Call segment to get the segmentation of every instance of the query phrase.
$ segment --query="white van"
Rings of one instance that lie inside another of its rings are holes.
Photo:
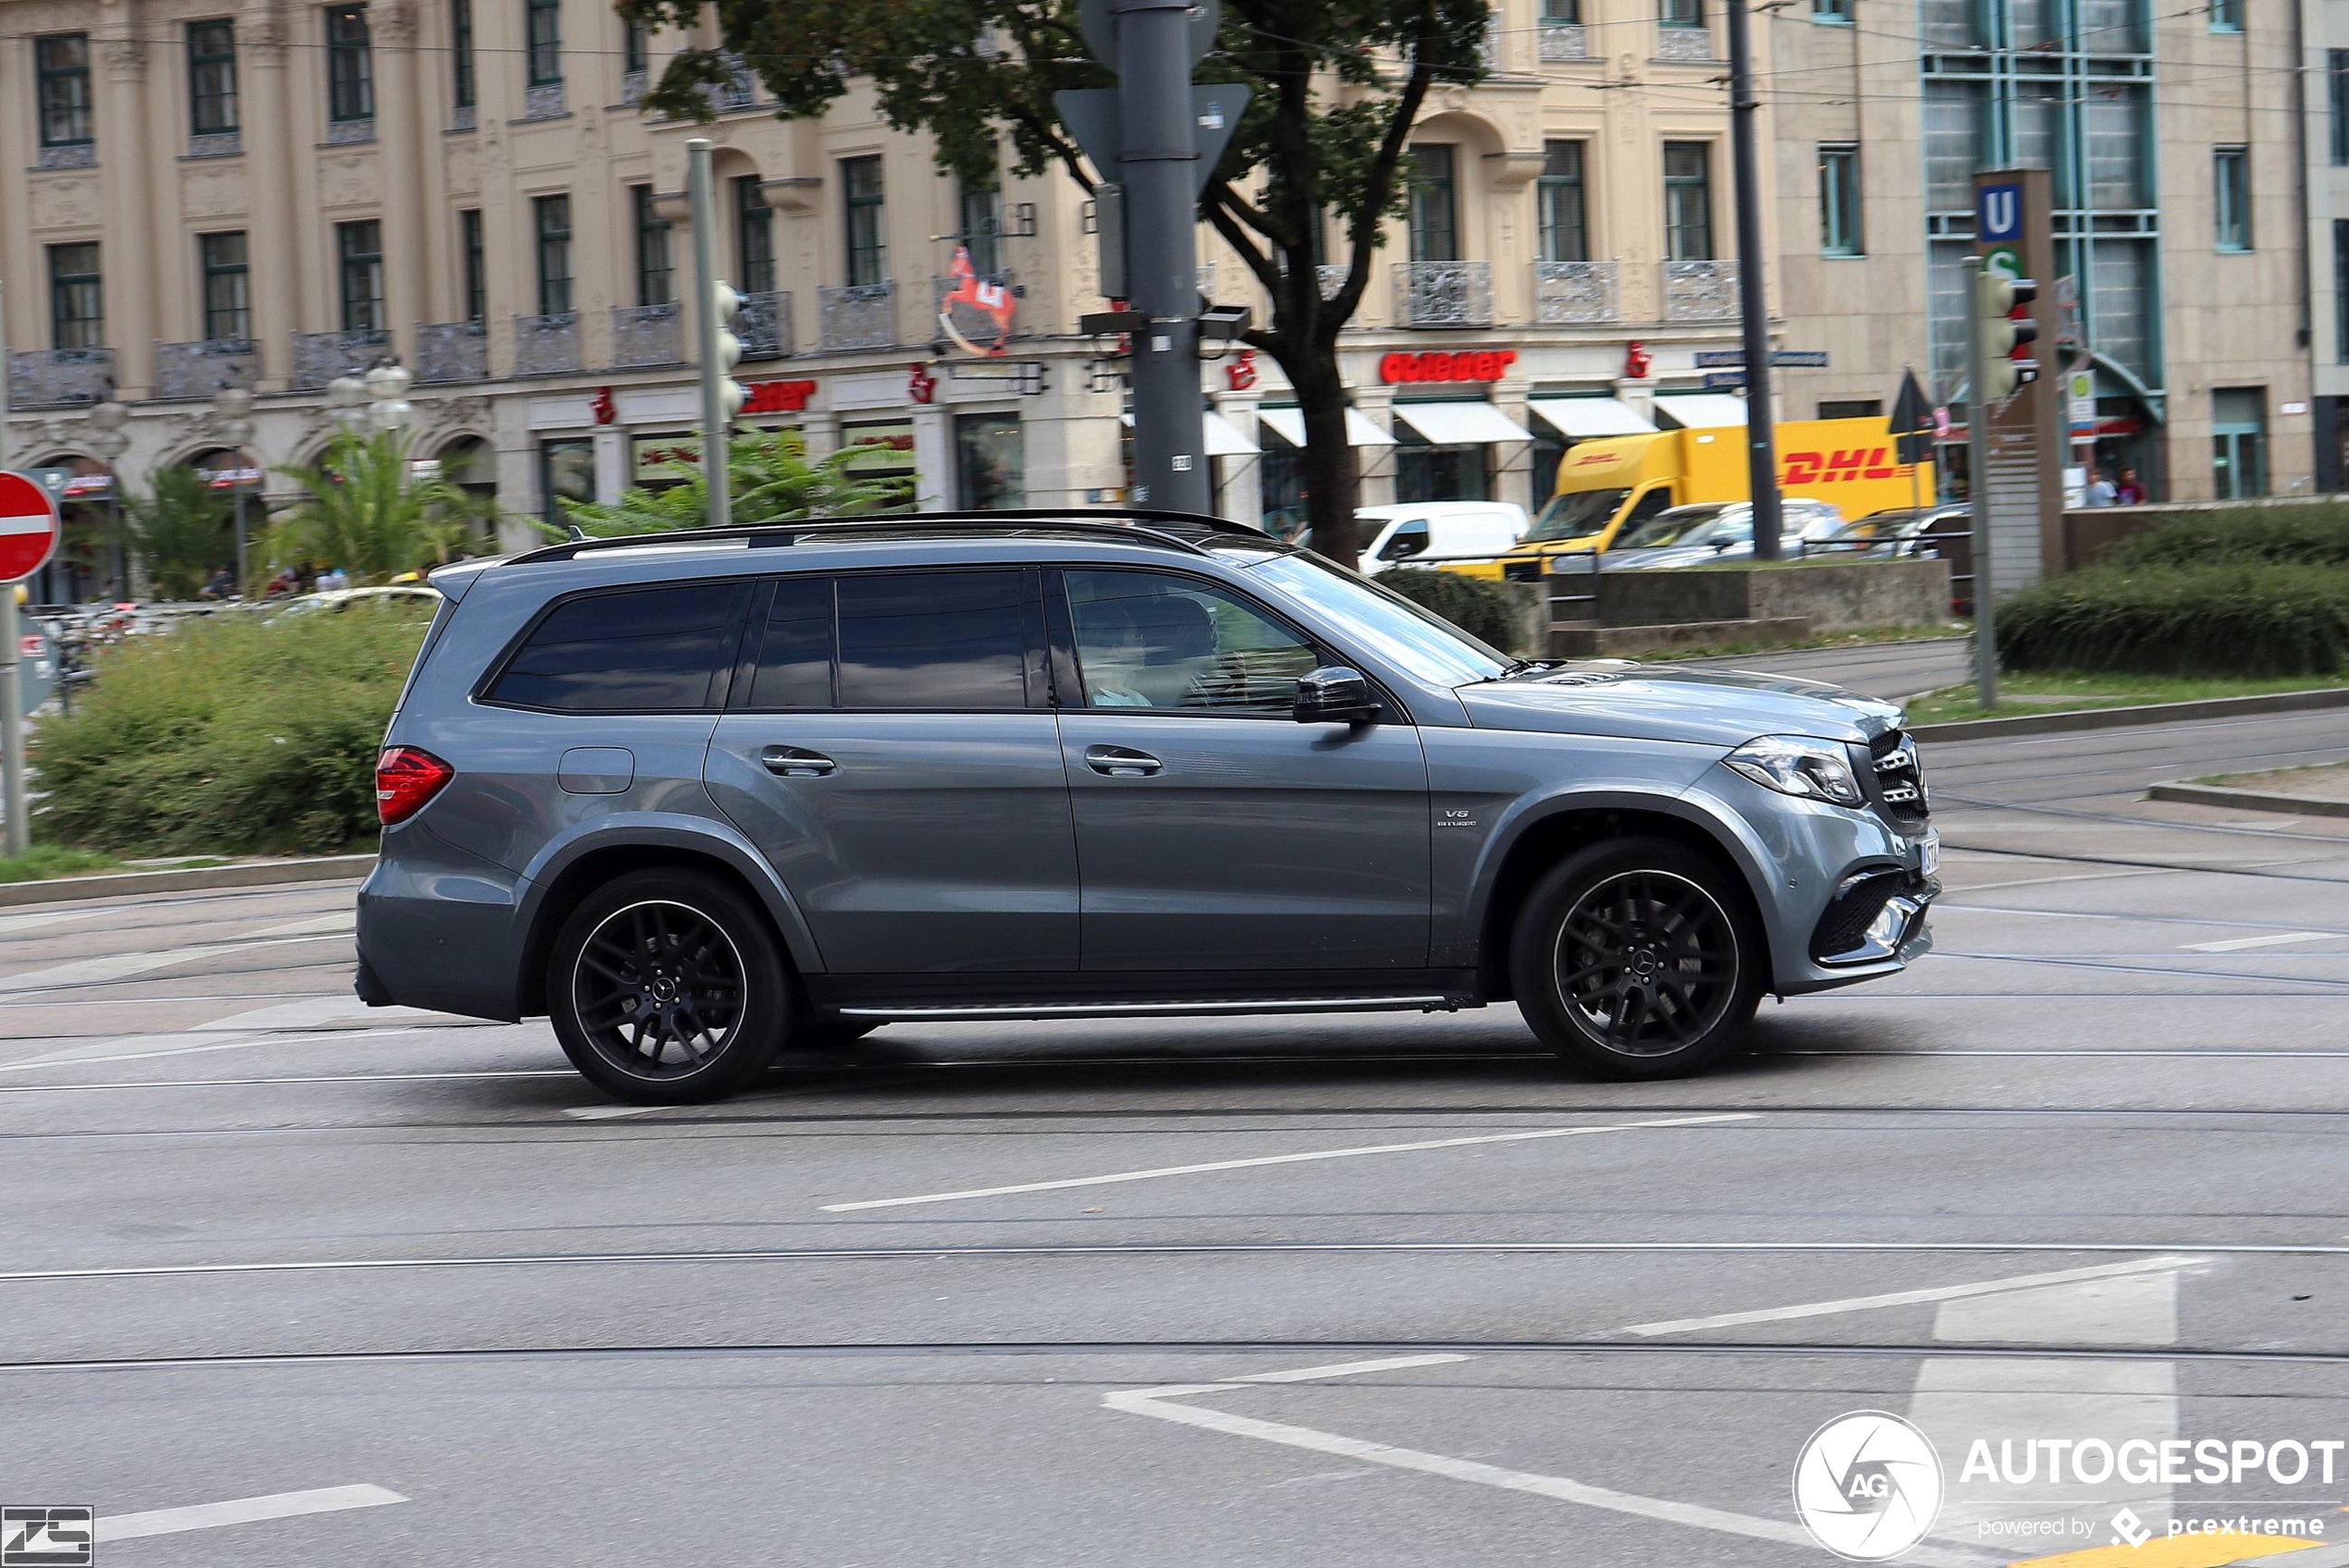
[[[1507,502],[1452,501],[1376,506],[1358,509],[1359,571],[1373,576],[1399,565],[1425,563],[1440,569],[1454,557],[1488,558],[1508,551],[1526,533],[1531,523],[1524,508]]]

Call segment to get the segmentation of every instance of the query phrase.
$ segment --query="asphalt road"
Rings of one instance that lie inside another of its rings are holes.
[[[1439,1016],[887,1028],[857,1057],[787,1061],[764,1090],[719,1107],[643,1111],[600,1102],[565,1067],[546,1029],[365,1011],[349,1000],[350,887],[320,885],[0,911],[0,1504],[93,1504],[106,1568],[252,1564],[1448,1564],[1825,1565],[1789,1494],[1799,1450],[1824,1422],[1865,1408],[1910,1417],[1940,1450],[1949,1501],[1911,1562],[2222,1563],[2277,1550],[2281,1535],[2135,1551],[2109,1545],[2122,1506],[2153,1527],[2220,1514],[2293,1523],[2298,1568],[2349,1562],[2349,1476],[2048,1487],[1961,1476],[1974,1439],[2349,1439],[2349,825],[2143,802],[2160,778],[2349,758],[2349,720],[2316,714],[1933,746],[1926,758],[1948,849],[1937,954],[1899,981],[1764,1009],[1753,1055],[1699,1081],[1632,1087],[1580,1081],[1540,1057],[1512,1009]]]

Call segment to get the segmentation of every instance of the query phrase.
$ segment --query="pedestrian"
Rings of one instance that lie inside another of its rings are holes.
[[[2091,508],[2101,508],[2115,505],[2117,487],[2105,471],[2097,471],[2087,486],[2084,499],[2084,506]]]
[[[2121,506],[2136,506],[2144,504],[2148,498],[2145,488],[2134,468],[2124,466],[2121,471],[2115,504]]]
[[[218,569],[200,590],[199,597],[208,601],[224,600],[233,595],[235,589],[234,575],[230,569],[225,565]]]

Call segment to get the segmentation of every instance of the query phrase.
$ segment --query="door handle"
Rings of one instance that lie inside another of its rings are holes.
[[[779,777],[826,777],[837,771],[837,764],[830,758],[815,752],[797,747],[775,745],[765,748],[760,754],[761,765],[769,772]]]
[[[1111,745],[1095,745],[1086,750],[1085,760],[1088,767],[1104,777],[1146,777],[1157,774],[1163,766],[1160,759],[1146,753],[1125,747]]]

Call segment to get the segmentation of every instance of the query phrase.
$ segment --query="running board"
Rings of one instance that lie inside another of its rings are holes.
[[[1436,994],[1416,995],[1116,1002],[1002,1003],[892,1007],[844,1006],[833,1010],[840,1017],[897,1021],[1009,1021],[1073,1018],[1164,1017],[1300,1012],[1385,1011],[1453,1011],[1464,1004],[1460,998]]]

